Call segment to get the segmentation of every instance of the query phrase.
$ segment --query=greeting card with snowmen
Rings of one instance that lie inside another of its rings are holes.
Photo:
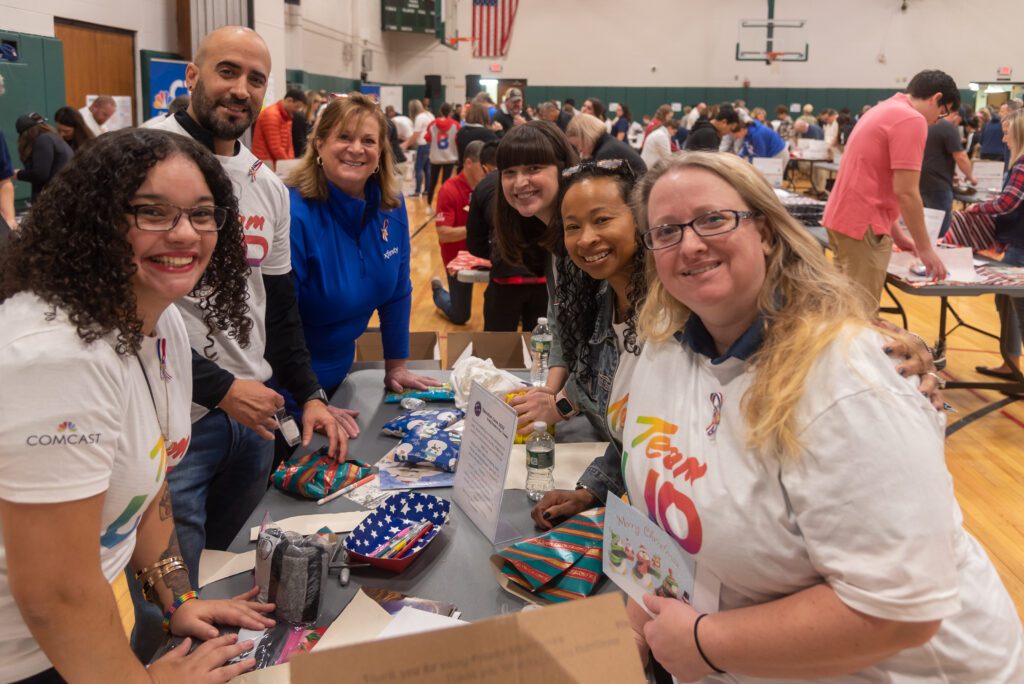
[[[643,607],[643,594],[650,594],[693,602],[695,578],[695,563],[693,557],[681,549],[676,541],[639,511],[610,494],[607,499],[603,544],[603,571],[621,589]]]

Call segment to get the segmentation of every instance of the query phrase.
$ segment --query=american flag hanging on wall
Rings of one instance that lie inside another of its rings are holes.
[[[472,32],[474,57],[494,57],[505,56],[508,50],[512,28],[514,22],[519,0],[473,0],[473,27]]]

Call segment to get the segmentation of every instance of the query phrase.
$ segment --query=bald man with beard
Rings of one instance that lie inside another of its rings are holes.
[[[291,275],[289,196],[282,182],[238,140],[260,114],[272,63],[264,40],[249,28],[227,26],[206,36],[186,70],[186,83],[192,95],[188,108],[154,127],[191,137],[213,151],[234,183],[249,261],[248,300],[253,327],[247,349],[223,331],[208,339],[199,300],[190,297],[177,303],[190,334],[193,351],[192,443],[166,445],[169,453],[188,451],[184,459],[167,474],[178,537],[193,585],[197,585],[200,552],[204,548],[225,549],[264,495],[274,455],[275,413],[286,404],[282,395],[264,384],[272,377],[294,397],[302,410],[303,444],[307,444],[315,429],[328,435],[331,456],[345,458],[348,442],[312,369],[298,311]]]

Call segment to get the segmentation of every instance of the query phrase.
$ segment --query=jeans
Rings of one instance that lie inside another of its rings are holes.
[[[188,567],[192,586],[198,586],[199,557],[203,548],[225,550],[266,493],[274,449],[274,440],[265,440],[221,411],[213,410],[192,426],[192,439],[187,455],[167,476],[171,493],[173,510],[178,539],[183,557]]]
[[[1021,346],[1024,335],[1024,298],[1004,295],[996,295],[995,301],[1001,324],[1000,346],[1001,352],[1008,356],[1016,357],[1021,355]],[[1024,248],[1015,246],[1009,246],[1004,254],[1003,263],[1008,265],[1019,266],[1024,266]]]
[[[922,192],[923,207],[944,211],[945,215],[939,234],[940,239],[945,235],[950,225],[953,196],[952,188],[950,189]]]
[[[449,289],[439,288],[433,292],[433,300],[437,308],[453,323],[457,325],[463,325],[468,321],[471,315],[471,310],[473,287],[473,283],[465,283],[458,281],[456,277],[449,274],[447,277]]]
[[[429,151],[430,147],[428,143],[417,147],[415,162],[415,193],[418,194],[422,191],[425,185],[429,184]]]

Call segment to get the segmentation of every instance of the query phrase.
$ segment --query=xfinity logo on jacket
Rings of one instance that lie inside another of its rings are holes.
[[[26,438],[26,444],[31,447],[38,446],[65,445],[90,445],[97,444],[101,438],[101,433],[79,433],[76,424],[70,421],[64,421],[56,428],[56,434],[31,435]]]
[[[383,255],[385,259],[389,259],[394,255],[398,254],[399,250],[398,246],[393,248],[385,251]]]

